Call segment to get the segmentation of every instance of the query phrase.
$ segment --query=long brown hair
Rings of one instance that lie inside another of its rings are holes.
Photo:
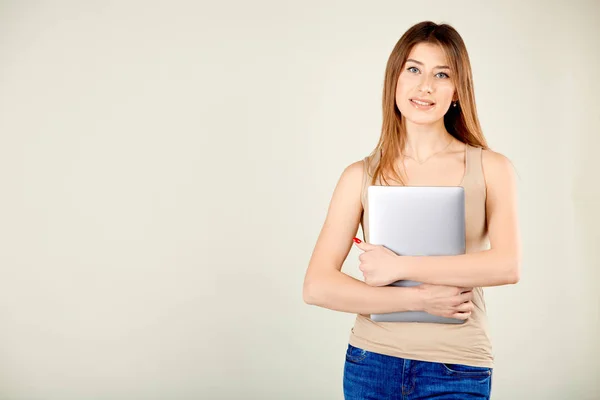
[[[397,167],[396,160],[402,159],[401,151],[404,147],[406,140],[406,134],[401,113],[397,107],[395,98],[397,81],[410,52],[415,45],[421,43],[438,44],[444,52],[451,68],[454,73],[452,78],[458,95],[458,102],[456,107],[451,106],[444,117],[444,124],[447,131],[458,140],[473,146],[489,149],[481,128],[477,114],[474,93],[474,87],[470,62],[466,47],[459,33],[451,26],[447,24],[439,24],[429,21],[424,21],[414,25],[405,32],[396,44],[388,60],[386,67],[383,94],[383,119],[380,138],[376,147],[369,156],[369,161],[379,154],[381,158],[372,174],[371,186],[380,178],[388,185],[387,176],[404,184],[401,174]]]

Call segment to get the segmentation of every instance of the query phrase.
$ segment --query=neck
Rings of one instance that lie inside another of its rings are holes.
[[[416,159],[425,159],[430,155],[445,148],[453,138],[451,134],[446,130],[442,118],[434,124],[428,125],[415,124],[405,119],[404,120],[405,124],[406,140],[402,153]]]

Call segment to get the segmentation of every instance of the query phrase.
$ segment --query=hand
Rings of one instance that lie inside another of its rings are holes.
[[[359,257],[360,263],[359,268],[362,272],[366,283],[371,286],[384,286],[392,283],[398,280],[398,269],[396,265],[398,256],[392,251],[383,246],[360,242],[360,239],[355,238],[354,242],[359,249],[365,251]]]
[[[473,297],[472,288],[463,288],[451,286],[424,284],[420,284],[417,288],[421,295],[422,306],[420,308],[424,311],[430,314],[444,317],[460,319],[464,320],[468,319],[474,307],[472,300]]]

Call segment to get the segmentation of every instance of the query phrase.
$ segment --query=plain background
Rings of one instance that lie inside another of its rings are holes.
[[[308,306],[302,302],[302,280],[337,180],[346,166],[366,156],[374,148],[380,133],[383,76],[387,59],[398,38],[413,24],[425,20],[452,24],[464,38],[471,58],[479,116],[490,147],[512,159],[519,176],[519,209],[524,250],[522,281],[517,285],[485,289],[496,359],[493,399],[599,399],[600,215],[599,162],[600,102],[600,4],[594,1],[464,2],[255,1],[215,2],[2,1],[0,11],[0,400],[166,399],[340,399],[344,354],[354,315]],[[343,270],[356,276],[358,251],[353,248]]]

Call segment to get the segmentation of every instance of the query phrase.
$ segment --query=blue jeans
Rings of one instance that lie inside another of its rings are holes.
[[[430,399],[445,400],[490,399],[493,368],[468,366],[460,364],[448,364],[407,359],[374,353],[353,346],[349,344],[347,350],[343,378],[343,388],[345,400],[387,399],[410,400]]]

